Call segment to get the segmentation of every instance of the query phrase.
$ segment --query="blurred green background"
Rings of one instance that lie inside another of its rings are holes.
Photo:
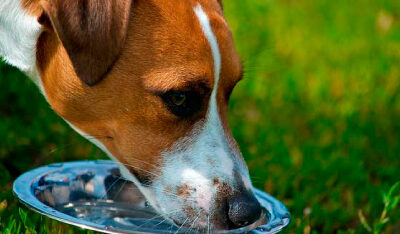
[[[285,203],[291,212],[293,220],[286,232],[293,233],[327,233],[348,232],[365,233],[370,225],[372,229],[387,221],[381,218],[385,203],[382,197],[400,178],[400,0],[335,0],[225,0],[226,17],[232,29],[239,52],[245,62],[245,79],[239,83],[232,96],[229,120],[234,134],[248,163],[254,183],[258,187],[265,190]],[[63,161],[104,158],[101,152],[73,131],[50,108],[32,82],[14,68],[0,64],[0,232],[83,232],[44,218],[20,208],[11,191],[12,181],[20,174],[39,165]],[[381,231],[388,233],[400,233],[400,208],[385,210],[388,220]]]

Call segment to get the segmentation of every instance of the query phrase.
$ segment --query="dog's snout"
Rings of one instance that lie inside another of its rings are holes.
[[[229,220],[233,223],[235,227],[243,227],[248,225],[256,221],[260,217],[262,209],[260,204],[256,198],[252,194],[246,193],[241,193],[228,199],[228,214]]]

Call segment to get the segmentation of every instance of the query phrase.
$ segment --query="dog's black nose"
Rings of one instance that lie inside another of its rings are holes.
[[[237,227],[243,227],[251,224],[257,220],[260,217],[262,209],[259,202],[257,200],[252,194],[246,193],[242,193],[233,197],[228,200],[229,209],[228,214],[229,220]]]

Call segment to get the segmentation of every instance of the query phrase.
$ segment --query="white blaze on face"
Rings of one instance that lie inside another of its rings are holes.
[[[199,218],[196,222],[205,224],[207,215],[212,214],[216,210],[215,204],[218,187],[215,183],[216,180],[224,183],[235,189],[238,184],[245,184],[247,188],[251,186],[246,165],[240,157],[240,153],[235,150],[230,144],[226,136],[219,114],[217,102],[217,95],[221,69],[221,55],[216,37],[211,27],[209,19],[207,15],[199,4],[193,9],[197,17],[205,37],[208,41],[212,52],[214,65],[214,86],[210,99],[206,119],[196,124],[192,133],[182,139],[175,145],[171,151],[163,153],[163,167],[161,171],[161,176],[153,182],[153,191],[155,194],[156,203],[160,205],[162,211],[166,213],[178,209],[177,213],[168,216],[182,222],[186,219],[195,223],[189,215],[185,214],[184,209],[190,207]],[[242,176],[234,176],[236,171]],[[205,215],[199,216],[204,211]],[[182,197],[182,190],[185,190]]]

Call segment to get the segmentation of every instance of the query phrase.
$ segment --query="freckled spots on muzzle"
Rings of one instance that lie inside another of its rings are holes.
[[[181,185],[183,186],[179,186],[177,191],[177,195],[180,197],[185,198],[189,198],[191,194],[191,193],[196,191],[195,188],[191,188],[190,186],[186,185]]]

